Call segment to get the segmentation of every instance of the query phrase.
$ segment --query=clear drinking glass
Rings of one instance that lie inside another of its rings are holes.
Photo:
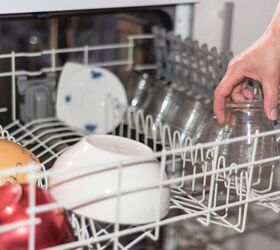
[[[189,97],[185,99],[185,101],[179,106],[180,107],[176,110],[173,109],[173,115],[171,120],[169,116],[169,118],[168,122],[169,122],[172,132],[176,130],[180,131],[181,137],[181,142],[183,143],[187,137],[194,138],[194,135],[197,128],[205,120],[208,115],[210,111],[209,106],[209,102],[207,102],[203,99],[198,100],[192,97]]]
[[[214,118],[214,116],[213,112],[209,110],[208,114],[207,115],[202,121],[199,125],[198,123],[195,132],[193,136],[193,142],[194,144],[201,143],[205,143],[219,140],[221,136],[223,130],[223,126],[218,123]],[[209,106],[212,107],[212,103],[210,103]]]
[[[247,136],[246,140],[236,142],[222,145],[220,147],[220,154],[224,156],[226,160],[226,167],[233,163],[239,164],[251,162],[253,160],[257,161],[262,159],[266,159],[278,155],[278,150],[275,135],[262,136],[257,139],[255,158],[253,154],[254,140],[253,136],[257,131],[261,133],[262,132],[273,130],[273,122],[266,117],[263,108],[263,100],[252,100],[239,103],[234,103],[230,102],[226,104],[226,119],[222,134],[222,139],[228,139],[246,135]],[[257,165],[255,164],[253,168],[253,177],[251,187],[255,189],[256,192],[266,192],[271,190],[273,180],[274,168],[278,163],[274,161],[272,162],[262,163]],[[242,170],[240,171],[234,171],[239,177]]]
[[[145,98],[149,90],[151,90],[154,86],[155,79],[154,78],[152,74],[147,72],[141,72],[133,70],[129,72],[127,80],[125,83],[125,86],[127,94],[128,102],[130,106],[137,109],[141,108],[141,106],[145,100]]]

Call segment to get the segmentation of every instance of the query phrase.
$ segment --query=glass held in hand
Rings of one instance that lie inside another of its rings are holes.
[[[256,161],[273,157],[278,155],[278,150],[275,135],[261,136],[257,138],[253,136],[258,132],[260,133],[273,130],[273,122],[266,117],[263,108],[263,100],[252,100],[239,103],[228,102],[226,105],[226,120],[223,128],[222,137],[223,140],[242,136],[247,136],[245,140],[227,144],[220,145],[220,155],[224,155],[226,162],[226,167],[233,163],[240,164]],[[258,192],[262,193],[270,191],[273,185],[274,168],[278,165],[276,161],[265,162],[267,163],[255,164],[253,166],[252,182],[248,184]],[[238,171],[234,171],[238,176],[242,170],[250,172],[244,168]],[[256,139],[256,150],[254,153],[254,143]]]

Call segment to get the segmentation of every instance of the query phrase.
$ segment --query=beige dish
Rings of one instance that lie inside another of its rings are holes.
[[[14,167],[18,166],[20,168],[32,163],[38,164],[38,171],[39,169],[39,161],[37,157],[27,149],[20,145],[12,141],[11,141],[4,139],[0,139],[0,171],[5,168]],[[22,174],[18,174],[16,173],[10,176],[0,177],[0,186],[6,183],[26,183],[27,181],[26,177],[26,173]]]

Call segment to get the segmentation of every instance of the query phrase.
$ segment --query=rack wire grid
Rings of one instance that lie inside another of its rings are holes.
[[[169,127],[160,123],[155,123],[152,116],[145,116],[142,110],[136,110],[128,106],[123,121],[114,133],[118,135],[140,141],[151,147],[155,153],[139,157],[131,157],[131,159],[113,164],[108,162],[107,166],[117,169],[121,179],[122,169],[142,161],[156,158],[160,160],[161,173],[167,170],[168,180],[163,180],[163,174],[156,185],[127,190],[120,189],[120,179],[116,192],[100,199],[116,199],[119,207],[120,197],[128,193],[139,192],[149,188],[158,188],[159,196],[157,204],[158,215],[155,221],[147,224],[126,226],[119,223],[119,210],[116,211],[116,219],[114,223],[107,224],[67,211],[69,221],[74,229],[77,241],[49,248],[57,250],[82,248],[95,249],[129,249],[145,238],[155,241],[159,239],[161,227],[169,224],[191,219],[195,219],[204,226],[214,224],[241,232],[245,230],[249,205],[256,204],[279,213],[280,209],[279,199],[280,191],[276,184],[276,175],[280,156],[257,160],[255,156],[257,151],[258,140],[266,136],[278,136],[280,130],[277,130],[230,139],[193,145],[190,137],[183,144],[178,131],[172,133]],[[35,167],[31,165],[25,168],[11,168],[0,171],[0,177],[7,176],[17,173],[27,173],[30,188],[28,214],[30,219],[21,223],[0,225],[0,233],[4,233],[19,227],[26,226],[30,227],[28,250],[35,250],[35,240],[36,215],[57,208],[73,206],[89,201],[96,202],[91,195],[81,199],[36,206],[35,201],[36,185],[48,190],[48,179],[50,175],[60,175],[64,172],[50,172],[52,164],[64,151],[69,146],[81,140],[86,134],[69,126],[55,117],[40,119],[23,124],[16,118],[16,75],[36,76],[46,72],[60,72],[63,67],[56,65],[56,54],[65,53],[81,52],[84,57],[84,63],[88,65],[88,52],[93,51],[127,48],[129,57],[125,60],[102,62],[94,65],[98,66],[126,65],[131,69],[133,65],[133,50],[136,39],[153,39],[153,35],[145,34],[143,35],[129,36],[127,43],[60,49],[53,49],[35,53],[14,53],[0,55],[0,59],[11,59],[11,72],[0,72],[0,77],[11,77],[12,94],[11,98],[12,106],[12,122],[4,127],[0,127],[1,138],[15,141],[27,148],[37,156],[41,163],[41,173],[36,172]],[[219,153],[219,148],[224,145],[238,143],[247,140],[249,136],[253,141],[253,157],[251,162],[227,165],[225,157]],[[31,57],[35,59],[43,55],[49,55],[51,59],[51,66],[37,71],[16,71],[16,59],[22,57]],[[170,188],[171,196],[168,215],[163,220],[159,217],[161,192],[164,187]],[[83,166],[78,170],[83,173],[94,174],[98,165],[89,162],[88,166]],[[268,176],[263,176],[263,163],[270,163],[270,170]],[[155,65],[137,65],[142,69],[153,69]],[[6,112],[8,107],[2,107],[1,111]]]

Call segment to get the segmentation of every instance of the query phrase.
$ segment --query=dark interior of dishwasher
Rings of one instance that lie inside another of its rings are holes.
[[[174,14],[172,8],[163,6],[162,10],[147,8],[135,10],[131,9],[120,12],[119,11],[105,12],[102,11],[96,12],[87,11],[82,13],[78,12],[64,13],[47,13],[32,14],[24,16],[8,17],[0,19],[0,34],[1,38],[0,47],[0,54],[4,54],[13,52],[37,52],[50,49],[61,48],[66,48],[99,45],[127,42],[127,36],[137,34],[151,33],[151,28],[155,25],[160,26],[168,30],[172,29],[172,21]],[[0,80],[0,107],[7,107],[9,111],[0,113],[1,124],[5,125],[11,121],[11,82],[11,77],[2,77]],[[16,59],[16,70],[35,71],[50,65],[51,58],[47,56],[42,56],[35,59],[25,57]],[[89,54],[89,63],[94,63],[125,58],[127,52],[121,49],[119,50],[96,51]],[[151,44],[144,41],[136,45],[134,60],[138,63],[148,63],[153,61],[154,56]],[[70,54],[61,54],[57,55],[56,60],[57,65],[63,65],[66,61],[79,62],[83,61],[80,53],[72,53]],[[0,72],[11,72],[11,59],[0,59]],[[111,68],[122,80],[126,77],[126,72],[122,66],[116,66]],[[20,104],[23,98],[22,94],[17,91],[17,100]],[[47,77],[42,74],[41,78]],[[54,77],[59,78],[58,74]]]

